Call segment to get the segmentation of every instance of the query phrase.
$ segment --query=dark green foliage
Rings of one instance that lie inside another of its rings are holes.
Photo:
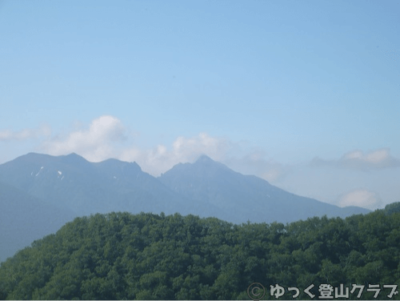
[[[0,299],[248,299],[246,289],[253,282],[261,282],[267,289],[264,299],[276,299],[270,295],[270,285],[278,284],[287,289],[281,299],[292,299],[293,293],[286,292],[288,287],[298,287],[300,291],[299,299],[310,299],[303,291],[311,284],[315,285],[312,292],[319,298],[318,285],[326,283],[336,287],[342,284],[351,288],[351,284],[367,285],[361,299],[373,299],[373,292],[365,292],[369,284],[400,284],[400,214],[387,215],[385,211],[379,210],[370,214],[354,216],[344,219],[314,218],[285,225],[279,223],[267,224],[243,224],[239,226],[213,218],[201,219],[195,216],[141,214],[115,213],[78,218],[62,227],[57,233],[37,241],[0,265]],[[388,289],[382,291],[377,299],[387,299]],[[357,290],[349,299],[356,299]]]
[[[400,212],[400,202],[396,202],[394,203],[393,203],[386,205],[384,210],[385,212],[385,214],[389,215]]]

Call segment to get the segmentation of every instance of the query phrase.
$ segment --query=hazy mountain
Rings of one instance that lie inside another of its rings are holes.
[[[298,196],[282,190],[255,176],[244,176],[205,156],[200,157],[194,164],[178,164],[160,177],[156,178],[142,171],[138,164],[111,159],[98,163],[92,163],[75,154],[57,157],[40,154],[31,153],[0,165],[0,183],[6,183],[0,186],[0,195],[1,223],[2,229],[7,229],[0,238],[3,245],[7,245],[8,255],[25,245],[29,245],[35,239],[58,230],[61,225],[74,217],[99,213],[106,213],[114,211],[127,211],[133,213],[146,212],[172,214],[178,212],[184,215],[191,213],[203,217],[216,217],[233,223],[254,222],[289,222],[316,216],[336,216],[345,217],[353,214],[370,212],[365,209],[355,207],[341,208],[312,199]]]
[[[13,254],[17,250],[30,244],[34,240],[55,232],[64,224],[75,217],[79,216],[116,211],[125,211],[137,213],[142,211],[148,212],[172,214],[178,211],[185,215],[189,213],[189,201],[166,187],[155,178],[141,171],[140,167],[135,163],[129,163],[116,160],[109,160],[99,163],[91,163],[76,154],[56,157],[40,154],[30,153],[7,163],[0,165],[0,182],[5,183],[0,186],[0,224],[1,228],[0,245],[1,249],[0,261]],[[201,212],[206,216],[212,213],[207,208]]]
[[[194,213],[204,216],[210,216],[216,208],[209,206],[204,207],[201,203],[194,202],[168,188],[157,179],[141,170],[140,166],[136,163],[123,162],[115,159],[111,159],[98,163],[92,163],[75,154],[57,157],[40,154],[31,153],[1,165],[0,166],[0,180],[52,204],[62,205],[76,212],[78,216],[114,211],[147,212],[171,214],[177,212],[183,214]],[[225,213],[224,218],[230,215]]]
[[[0,261],[4,260],[8,257],[13,255],[15,251],[25,247],[33,241],[56,231],[67,222],[72,220],[76,215],[70,210],[47,204],[40,200],[14,187],[1,183],[0,185]]]
[[[272,185],[260,178],[253,176],[246,176],[233,171],[222,164],[214,161],[206,156],[202,156],[194,163],[179,164],[159,177],[160,181],[176,192],[196,201],[219,207],[221,211],[228,211],[235,214],[233,222],[239,223],[248,221],[255,222],[290,222],[315,216],[344,217],[354,214],[366,213],[370,211],[357,207],[342,208],[312,199],[295,195]]]
[[[188,209],[186,200],[160,183],[157,179],[142,171],[136,163],[129,163],[111,159],[100,163],[91,163],[76,154],[56,157],[30,153],[0,166],[0,180],[45,201],[50,204],[62,205],[74,211],[78,216],[96,213],[106,213],[112,211],[129,211],[133,212],[148,211],[174,213],[179,207],[186,214]]]

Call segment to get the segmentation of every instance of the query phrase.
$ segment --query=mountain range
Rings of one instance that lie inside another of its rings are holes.
[[[133,213],[146,212],[171,214],[178,213],[183,215],[192,214],[202,217],[215,217],[233,223],[258,222],[277,222],[286,223],[316,216],[345,217],[355,214],[366,214],[369,210],[357,207],[349,207],[341,208],[309,198],[299,196],[283,190],[258,177],[245,175],[236,172],[204,155],[193,163],[178,164],[157,178],[143,172],[137,162],[130,163],[112,159],[97,163],[91,163],[76,154],[56,157],[42,154],[30,153],[0,165],[0,241],[0,261],[4,260],[33,241],[56,231],[64,224],[79,216],[120,211],[127,211]]]

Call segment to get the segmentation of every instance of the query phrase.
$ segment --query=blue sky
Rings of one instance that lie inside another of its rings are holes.
[[[400,25],[398,1],[90,1],[0,1],[0,164],[31,151],[59,155],[75,152],[92,161],[100,161],[112,157],[128,161],[137,161],[143,170],[157,176],[179,162],[193,162],[202,152],[242,173],[257,175],[284,189],[341,206],[354,205],[375,209],[400,199]]]

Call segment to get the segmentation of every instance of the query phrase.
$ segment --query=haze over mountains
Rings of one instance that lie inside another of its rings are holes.
[[[117,211],[127,211],[133,213],[146,212],[172,214],[177,212],[183,215],[191,214],[207,217],[213,216],[233,223],[256,222],[290,222],[315,216],[342,217],[369,212],[369,210],[357,207],[341,208],[312,199],[295,195],[278,188],[255,176],[246,176],[236,172],[206,156],[202,156],[194,163],[179,164],[157,178],[142,171],[138,164],[111,159],[98,163],[92,163],[75,154],[57,157],[40,154],[30,153],[0,165],[0,226],[7,231],[0,231],[0,261],[14,254],[17,250],[46,235],[57,231],[62,225],[78,216]]]

